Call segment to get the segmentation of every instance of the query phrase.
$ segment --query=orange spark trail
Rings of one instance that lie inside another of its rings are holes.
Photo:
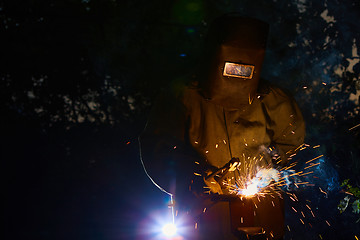
[[[324,156],[322,155],[319,156],[314,158],[306,162],[306,164],[307,164],[313,161],[322,157]]]
[[[315,166],[320,164],[320,161],[319,163],[313,164],[309,166],[304,168],[305,169],[307,169]]]

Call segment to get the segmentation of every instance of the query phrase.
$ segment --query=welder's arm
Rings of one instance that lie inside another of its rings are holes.
[[[148,173],[155,182],[167,191],[173,194],[188,190],[190,183],[194,175],[195,168],[199,166],[195,162],[200,163],[199,157],[186,141],[187,116],[185,108],[180,99],[164,94],[156,101],[151,112],[145,129],[140,138],[142,159]]]
[[[297,151],[299,146],[303,143],[305,135],[305,124],[300,110],[294,99],[279,89],[275,88],[276,89],[271,89],[271,92],[266,100],[265,107],[267,111],[269,119],[267,129],[272,139],[272,144],[276,149],[278,151],[282,161],[278,161],[278,165],[284,165],[288,162],[288,158]]]

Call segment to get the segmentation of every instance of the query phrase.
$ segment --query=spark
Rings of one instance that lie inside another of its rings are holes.
[[[320,164],[320,162],[319,162],[315,164],[311,164],[310,166],[303,168],[306,169],[316,166]]]
[[[287,170],[293,168],[295,166],[296,166],[297,163],[296,162],[289,165],[289,166],[284,168],[284,170]]]
[[[326,222],[328,226],[331,226],[329,222],[328,221],[324,221]]]
[[[295,185],[308,185],[310,183],[308,182],[302,182],[298,183],[294,183]],[[297,186],[297,187],[298,187],[299,186]]]
[[[302,149],[305,149],[303,148],[305,144],[302,144],[295,149],[294,152],[297,152],[299,149],[302,150]],[[292,152],[290,149],[288,152],[285,153],[288,154]],[[306,147],[305,148],[306,148]]]
[[[260,167],[256,164],[262,162],[262,157],[248,157],[243,154],[241,163],[234,167],[233,171],[239,170],[242,174],[238,174],[241,176],[230,177],[222,182],[224,186],[228,189],[230,194],[237,195],[241,200],[244,198],[257,198],[259,202],[262,197],[269,196],[274,198],[278,196],[282,198],[282,192],[294,202],[299,202],[299,200],[295,194],[287,191],[295,188],[301,188],[301,186],[315,186],[308,181],[304,181],[304,176],[308,176],[314,173],[313,167],[319,166],[321,162],[317,159],[321,158],[325,155],[320,155],[305,162],[305,166],[300,170],[295,170],[295,167],[299,165],[296,161],[291,163],[286,166],[278,170],[270,167],[271,166]],[[311,217],[299,209],[291,207],[294,212],[301,214],[298,219],[303,225],[308,224],[312,228],[313,226],[308,221]],[[307,144],[301,144],[296,150],[287,152],[287,155],[292,157],[296,156],[296,153],[305,149],[315,149],[320,147],[320,145],[313,146],[313,147]],[[306,205],[314,219],[315,215],[310,206],[307,203]],[[280,157],[274,155],[273,161],[283,161]],[[254,208],[258,208],[258,207],[253,200]],[[321,192],[327,195],[325,191],[319,188]],[[271,201],[272,205],[275,207],[274,201]],[[289,225],[287,225],[288,230],[291,231]],[[241,216],[241,224],[244,220]],[[330,224],[327,220],[326,222],[330,227]],[[271,152],[274,149],[268,148]],[[254,216],[256,216],[256,212],[254,210]],[[217,143],[214,147],[218,147]],[[225,140],[222,141],[226,144]]]
[[[251,196],[255,195],[258,191],[258,187],[256,183],[252,183],[254,184],[251,184],[244,189],[243,188],[242,194],[246,196]]]
[[[233,182],[223,182],[225,186],[229,189],[230,194],[234,194],[239,196],[250,197],[256,196],[258,194],[264,194],[268,191],[264,189],[270,183],[271,177],[275,174],[271,171],[276,171],[275,169],[271,170],[272,169],[257,169],[256,164],[260,159],[254,157],[252,161],[250,158],[243,155],[243,163],[245,163],[245,174],[235,178]],[[244,165],[240,163],[236,164],[232,164],[230,167],[232,172]]]
[[[350,131],[360,126],[360,124],[358,124],[355,126],[350,128],[349,131]]]
[[[301,174],[299,174],[299,176],[303,176],[313,173],[313,171],[309,172],[308,172]]]
[[[178,146],[174,146],[173,149],[176,149],[177,147]]]
[[[289,177],[292,176],[298,175],[304,172],[301,171],[299,172],[297,172],[289,175]]]
[[[290,170],[291,174],[284,172],[294,167],[298,163],[291,163],[290,166],[284,168],[279,171],[273,168],[265,168],[257,169],[255,164],[263,158],[255,158],[255,156],[251,162],[249,157],[243,156],[245,162],[246,168],[246,174],[243,174],[247,177],[242,176],[235,179],[235,183],[224,182],[224,185],[228,187],[230,193],[242,196],[248,197],[269,195],[271,196],[281,191],[280,187],[284,186],[289,184],[289,177],[298,176],[302,174],[307,175],[311,172],[303,173],[303,171],[298,172],[294,172],[294,170]],[[308,184],[308,182],[299,182],[296,184]]]
[[[195,144],[198,144],[197,140],[196,142],[195,140]]]
[[[295,197],[293,198],[297,201],[299,201],[296,195],[295,194],[287,193],[290,195],[293,197]]]
[[[196,161],[195,160],[195,164],[200,165],[200,163]]]
[[[215,148],[218,148],[219,145],[217,144],[216,143]]]
[[[357,236],[355,234],[355,239],[358,240],[359,240]]]
[[[207,150],[205,151],[206,155],[209,151]]]
[[[194,175],[199,176],[203,176],[201,174],[194,172]]]
[[[203,213],[205,213],[206,209],[205,207],[203,210]]]
[[[319,156],[314,158],[306,162],[305,164],[307,164],[313,161],[322,157],[324,156],[322,155]]]
[[[322,187],[319,187],[319,190],[326,195],[327,198],[327,193],[320,188]]]
[[[320,239],[323,239],[320,233],[319,235]]]
[[[311,213],[314,218],[315,218],[315,216],[312,210],[310,210]]]

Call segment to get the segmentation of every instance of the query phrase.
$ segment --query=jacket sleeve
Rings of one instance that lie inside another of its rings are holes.
[[[276,162],[277,164],[284,165],[288,162],[289,157],[297,151],[299,146],[304,143],[305,131],[305,124],[300,110],[294,99],[278,88],[272,87],[268,96],[263,101],[263,106],[267,115],[267,131],[270,136],[272,141],[271,145],[274,146],[279,153],[281,160]]]
[[[147,172],[155,183],[168,192],[175,194],[182,192],[188,191],[196,166],[195,162],[198,162],[199,157],[187,142],[187,122],[188,120],[187,111],[180,97],[168,92],[160,96],[154,104],[144,131],[139,138],[141,150],[141,157]]]

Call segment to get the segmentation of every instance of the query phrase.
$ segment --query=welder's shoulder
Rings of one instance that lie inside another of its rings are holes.
[[[296,102],[292,95],[287,91],[277,86],[268,84],[267,88],[268,93],[263,97],[262,102],[263,106],[267,109],[268,113],[274,115],[274,114],[287,115],[292,115],[298,112],[298,107]]]

